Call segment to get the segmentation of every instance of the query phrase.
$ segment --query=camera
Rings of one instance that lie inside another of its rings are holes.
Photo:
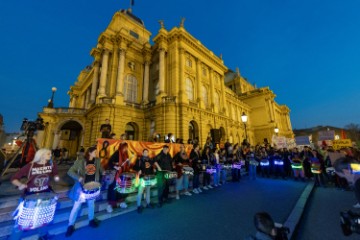
[[[290,229],[287,227],[281,226],[283,227],[276,227],[277,234],[276,235],[275,240],[288,240],[288,234],[290,233]]]
[[[351,235],[352,233],[356,233],[360,234],[360,214],[352,212],[350,209],[349,211],[345,212],[340,212],[341,227],[344,235],[347,236]]]
[[[24,131],[25,135],[28,135],[30,131],[31,132],[34,132],[38,130],[43,130],[44,128],[44,123],[42,118],[38,118],[34,121],[30,121],[26,118],[24,118],[22,124],[20,128],[20,130]]]

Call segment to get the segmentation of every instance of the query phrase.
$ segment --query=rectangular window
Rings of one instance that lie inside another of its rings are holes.
[[[130,30],[130,35],[137,39],[139,39],[139,35],[136,33]]]
[[[191,68],[192,66],[192,62],[188,57],[186,60],[186,66]]]

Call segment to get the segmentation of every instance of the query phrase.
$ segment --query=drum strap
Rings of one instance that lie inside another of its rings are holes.
[[[21,214],[23,209],[24,201],[21,201],[17,208],[15,210],[12,215],[14,217],[13,220],[17,220]]]

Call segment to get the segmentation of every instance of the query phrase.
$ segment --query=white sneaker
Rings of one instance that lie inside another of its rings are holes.
[[[218,186],[221,186],[223,184],[219,183]]]
[[[218,187],[217,183],[216,185],[215,183],[214,187]]]
[[[202,191],[200,187],[197,189],[200,194]]]
[[[120,203],[120,208],[124,208],[123,209],[127,208],[127,204],[125,202],[121,202],[123,203]]]
[[[176,195],[176,200],[179,200],[180,199],[179,195]]]
[[[107,205],[106,210],[108,213],[114,212],[113,211],[113,209],[111,205]]]
[[[187,191],[183,194],[187,196],[191,196],[193,195],[189,192]]]
[[[203,188],[204,190],[208,190],[210,189],[206,186],[204,186]]]
[[[193,193],[198,194],[199,194],[199,191],[195,188],[194,190],[193,188]]]
[[[210,185],[206,186],[210,189],[212,189],[214,188]]]
[[[360,208],[360,203],[356,203],[358,204],[353,205],[354,208]]]

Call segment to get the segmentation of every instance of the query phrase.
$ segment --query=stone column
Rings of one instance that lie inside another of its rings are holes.
[[[58,146],[60,138],[60,132],[61,131],[57,132],[54,133],[54,137],[52,149],[56,149],[57,145]]]
[[[178,82],[179,90],[179,102],[186,102],[187,98],[186,94],[184,90],[184,84],[186,87],[186,82],[184,76],[185,57],[185,52],[184,48],[179,48],[179,57],[180,61],[179,66],[180,64],[179,73],[179,84]]]
[[[224,83],[225,84],[224,80],[224,76],[220,76],[221,86],[221,101],[220,105],[219,110],[221,113],[224,109],[226,112],[226,106],[225,108],[226,104],[225,91]]]
[[[97,91],[98,87],[99,73],[99,61],[97,60],[95,60],[94,67],[93,80],[92,82],[91,95],[90,99],[91,103],[94,103],[96,99]]]
[[[150,63],[149,61],[145,61],[144,68],[144,78],[143,95],[143,99],[144,103],[148,103],[149,99],[148,101],[149,85],[149,67]]]
[[[37,144],[37,146],[41,148],[45,146],[43,146],[44,134],[44,130],[37,130],[36,138],[35,140]]]
[[[110,50],[105,49],[104,52],[102,60],[102,66],[100,79],[99,96],[100,97],[106,97],[106,85],[108,69],[109,51]]]
[[[204,104],[202,100],[201,89],[202,86],[201,81],[201,61],[198,59],[196,59],[196,75],[197,91],[197,99],[200,108],[204,108]]]
[[[75,108],[75,97],[73,94],[70,98],[70,108]]]
[[[165,50],[166,49],[162,48],[160,49],[159,50],[159,90],[160,94],[165,94]]]
[[[110,70],[111,74],[110,83],[109,83],[111,87],[110,88],[110,96],[113,97],[114,95],[114,91],[116,95],[116,88],[112,87],[115,86],[116,86],[118,70],[118,45],[115,43],[114,43],[112,59],[111,72]]]
[[[209,70],[210,86],[210,105],[213,112],[214,110],[214,81],[213,83],[214,79],[213,81],[214,74],[212,69]]]
[[[119,57],[118,72],[116,86],[116,96],[123,96],[124,79],[124,75],[125,63],[126,50],[122,49],[119,49]]]
[[[87,110],[90,100],[91,90],[89,87],[86,92],[86,102],[85,107]]]

